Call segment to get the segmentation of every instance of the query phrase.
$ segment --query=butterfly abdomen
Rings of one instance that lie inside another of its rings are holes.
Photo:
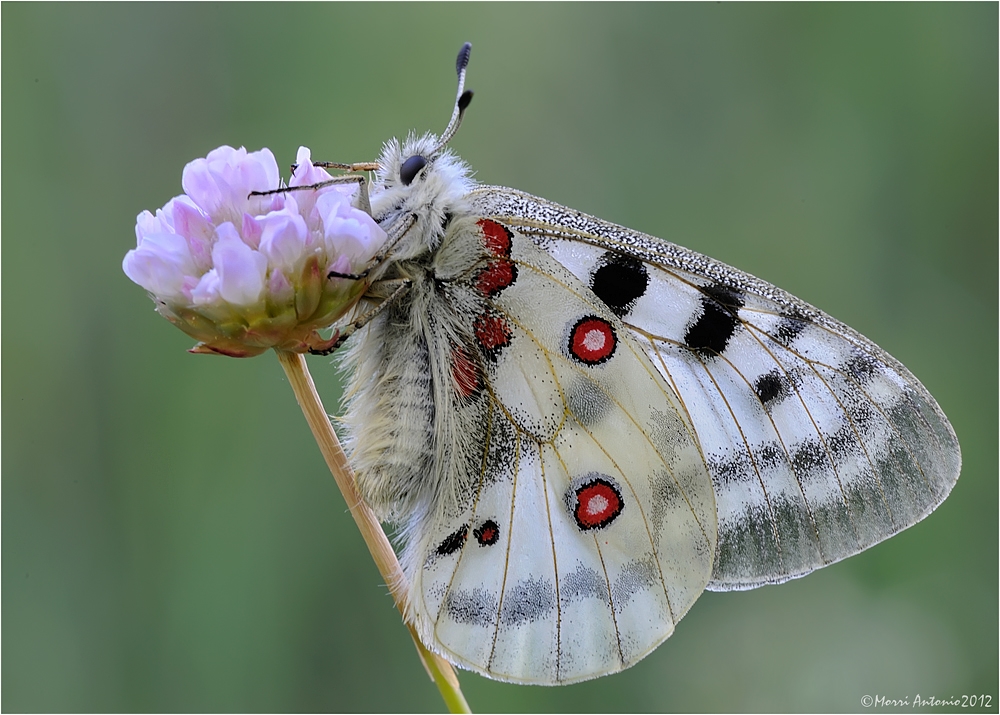
[[[382,276],[389,280],[404,278],[410,282],[405,293],[365,327],[363,338],[347,353],[346,362],[354,367],[345,421],[352,428],[351,455],[361,493],[383,519],[399,520],[409,530],[428,510],[454,512],[467,506],[483,457],[475,455],[484,397],[483,355],[473,334],[475,325],[496,351],[502,336],[498,326],[474,319],[482,313],[482,293],[466,285],[484,253],[481,243],[454,240],[476,226],[454,206],[441,248],[428,248],[426,240],[415,234],[409,246],[425,245],[424,252],[406,260],[389,261]],[[413,230],[427,224],[426,217],[418,218]]]
[[[357,474],[358,487],[365,499],[382,519],[388,519],[409,513],[417,502],[426,496],[426,486],[431,470],[435,442],[434,429],[435,410],[432,398],[428,345],[423,331],[416,329],[408,317],[414,310],[413,301],[406,297],[369,324],[365,335],[345,354],[345,362],[354,366],[344,421],[352,431],[348,445]]]

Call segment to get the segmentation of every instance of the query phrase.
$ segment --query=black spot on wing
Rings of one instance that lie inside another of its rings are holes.
[[[788,310],[781,318],[777,326],[775,338],[780,343],[787,346],[809,325],[809,321],[800,312],[793,310]]]
[[[773,370],[758,377],[753,386],[754,389],[762,403],[767,406],[774,401],[784,397],[788,394],[788,389],[786,380],[777,370]]]
[[[717,488],[727,487],[736,484],[756,483],[760,472],[770,470],[787,461],[783,448],[779,442],[768,442],[754,446],[752,456],[744,449],[733,452],[710,455],[708,461],[710,473]]]
[[[708,455],[708,467],[714,483],[717,488],[727,486],[731,484],[741,484],[755,478],[756,472],[748,454],[745,450],[740,450],[733,453],[727,453],[720,455]]]
[[[735,289],[721,285],[701,287],[702,311],[695,322],[688,329],[683,342],[690,348],[697,351],[708,357],[722,353],[741,322],[736,312],[744,305],[742,296]]]
[[[649,279],[646,267],[640,260],[633,257],[609,251],[600,258],[591,278],[591,290],[619,317],[623,317],[634,307],[636,300],[646,293]]]
[[[465,542],[468,532],[468,525],[464,525],[444,539],[441,544],[437,547],[437,553],[441,555],[449,555],[461,549]]]
[[[488,519],[479,526],[473,533],[478,542],[481,547],[495,545],[499,539],[500,535],[500,530],[499,526],[495,521]]]
[[[775,442],[771,442],[760,446],[755,452],[757,463],[764,469],[773,469],[779,464],[786,461],[786,455],[780,443]]]
[[[808,440],[801,443],[791,451],[791,459],[793,467],[797,474],[805,473],[818,468],[826,468],[830,466],[830,458],[826,450],[822,444],[816,441]]]
[[[864,384],[871,380],[878,372],[879,363],[874,358],[858,349],[855,349],[850,357],[844,365],[844,370],[860,383]]]

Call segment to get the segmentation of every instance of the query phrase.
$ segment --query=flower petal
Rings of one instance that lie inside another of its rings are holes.
[[[247,245],[256,250],[259,250],[260,239],[263,228],[262,223],[248,213],[244,213],[243,218],[241,235],[242,239]]]
[[[260,242],[260,252],[266,256],[271,266],[276,267],[288,275],[297,275],[307,256],[308,227],[302,217],[296,214],[274,212],[260,219],[263,226]]]
[[[324,236],[328,253],[332,257],[340,255],[347,255],[356,266],[368,261],[385,241],[388,236],[369,215],[363,211],[353,208],[345,198],[336,194],[324,194],[317,199],[317,205],[324,227]]]
[[[158,297],[163,298],[176,298],[181,295],[185,277],[191,275],[194,271],[193,263],[188,245],[183,236],[172,233],[157,233],[142,236],[138,247],[127,252],[123,262],[123,270],[130,279]]]
[[[194,305],[209,305],[218,301],[220,297],[220,281],[218,271],[213,268],[203,275],[198,283],[191,291],[191,299]]]
[[[211,267],[211,253],[212,245],[215,235],[215,228],[207,217],[196,207],[184,202],[176,201],[169,204],[172,211],[174,230],[179,234],[186,238],[195,265],[199,273]]]
[[[212,217],[223,203],[223,192],[216,180],[216,176],[211,170],[208,159],[200,158],[186,164],[182,173],[182,186],[186,195],[190,197],[198,207]],[[232,149],[229,147],[220,147],[220,149]]]
[[[210,152],[206,158],[193,160],[185,168],[182,175],[182,186],[186,194],[215,222],[238,221],[244,212],[259,213],[267,211],[282,203],[279,195],[267,197],[249,197],[250,192],[271,190],[280,187],[280,177],[276,161],[271,151],[265,148],[257,152],[248,153],[245,148],[235,149],[228,146],[222,146]]]
[[[332,177],[326,170],[314,166],[311,161],[311,151],[306,147],[300,146],[297,152],[296,161],[296,168],[289,182],[289,186],[307,186],[329,181]]]
[[[292,285],[280,270],[272,270],[268,279],[267,290],[270,300],[276,304],[281,304],[294,299],[294,289]]]
[[[223,299],[232,304],[242,306],[251,305],[259,301],[264,287],[267,263],[266,257],[248,246],[242,241],[235,227],[229,222],[218,227],[217,232],[219,237],[212,251],[213,264],[219,275],[219,293]]]

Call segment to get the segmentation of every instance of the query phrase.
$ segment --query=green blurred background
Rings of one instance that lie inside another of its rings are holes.
[[[284,168],[302,143],[319,159],[374,160],[384,139],[413,129],[441,131],[452,109],[455,53],[465,39],[474,45],[468,85],[478,94],[453,145],[485,182],[510,185],[694,248],[780,285],[862,331],[905,362],[941,402],[962,442],[965,469],[951,498],[929,520],[860,556],[795,582],[754,592],[704,595],[665,645],[624,674],[565,688],[517,687],[461,674],[472,708],[497,711],[856,711],[866,694],[898,698],[984,694],[998,697],[997,161],[998,5],[614,5],[370,4],[75,5],[2,4],[3,288],[7,388],[2,394],[2,709],[10,711],[431,711],[441,708],[272,355],[244,361],[187,355],[191,341],[154,313],[149,298],[120,271],[138,213],[178,195],[183,164],[222,144],[271,147]],[[310,361],[330,410],[337,406],[341,385],[327,358]]]

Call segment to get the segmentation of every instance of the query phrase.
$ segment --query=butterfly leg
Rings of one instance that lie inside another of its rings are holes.
[[[343,163],[337,162],[329,162],[323,161],[321,162],[312,162],[312,166],[327,169],[336,169],[354,172],[363,171],[377,171],[379,167],[378,162]],[[297,167],[297,165],[292,165],[293,172]]]
[[[312,166],[325,169],[334,169],[355,172],[377,171],[379,167],[377,162],[342,163],[338,162],[327,162],[313,162]],[[367,188],[367,184],[363,176],[358,175],[359,187],[359,192],[356,208],[362,210],[371,215],[371,207]],[[293,173],[299,165],[293,164],[291,168]]]
[[[408,279],[392,279],[378,282],[371,287],[367,295],[374,297],[383,297],[391,288],[392,292],[373,308],[357,318],[338,332],[337,337],[327,346],[308,350],[310,354],[323,355],[328,355],[337,349],[358,330],[363,327],[406,293],[412,285],[412,281]]]
[[[371,209],[365,176],[358,174],[333,177],[329,180],[313,184],[298,186],[288,186],[266,191],[252,191],[248,196],[263,196],[307,190],[316,190],[333,185],[355,183],[359,183],[359,194],[356,201],[358,209],[362,210],[371,215]]]

